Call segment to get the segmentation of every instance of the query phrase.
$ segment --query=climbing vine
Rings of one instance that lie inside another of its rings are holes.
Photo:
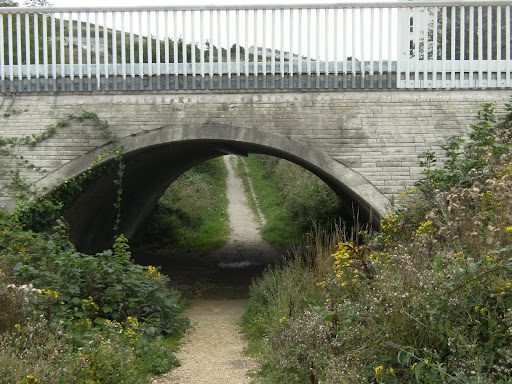
[[[0,197],[11,197],[16,203],[16,208],[13,214],[14,218],[24,227],[36,230],[43,230],[61,214],[63,209],[68,205],[94,180],[107,173],[115,172],[114,184],[117,188],[116,198],[113,207],[116,212],[116,219],[114,225],[114,234],[118,232],[120,220],[122,193],[122,184],[125,167],[121,154],[122,148],[117,142],[117,135],[110,130],[108,122],[99,118],[95,113],[83,111],[80,115],[70,115],[54,124],[47,125],[42,133],[21,137],[0,137],[0,157],[5,160],[0,162],[0,179],[4,181],[0,193]],[[110,147],[106,152],[100,155],[79,175],[70,180],[66,180],[59,188],[46,195],[41,195],[33,183],[29,182],[23,177],[23,173],[30,170],[42,173],[46,172],[42,167],[38,167],[18,153],[21,145],[33,149],[39,144],[53,137],[60,129],[70,126],[73,121],[81,122],[89,120],[96,127],[100,129],[103,137],[108,140]],[[2,114],[5,119],[15,114],[24,112],[18,109],[13,109],[11,104]],[[113,162],[98,166],[109,157],[113,157]]]

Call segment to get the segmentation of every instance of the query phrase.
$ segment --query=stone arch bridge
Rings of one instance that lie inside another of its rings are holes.
[[[117,135],[126,164],[123,190],[121,231],[130,237],[147,217],[166,188],[184,171],[205,160],[225,154],[265,153],[295,162],[319,176],[342,198],[349,214],[355,206],[364,220],[377,220],[385,214],[393,197],[415,183],[421,172],[418,162],[418,154],[430,148],[438,149],[450,135],[467,135],[470,123],[474,122],[482,103],[495,102],[499,111],[510,98],[510,90],[442,90],[434,91],[414,90],[282,91],[277,93],[268,91],[250,92],[220,92],[196,91],[165,92],[57,93],[27,94],[3,97],[3,112],[11,116],[2,119],[2,137],[22,137],[40,134],[49,125],[86,110],[109,122],[111,131]],[[18,154],[45,172],[23,170],[23,177],[37,185],[43,193],[48,193],[69,179],[80,174],[100,155],[108,150],[108,141],[90,121],[84,120],[58,129],[55,135],[32,148],[19,145]],[[112,175],[105,175],[85,191],[65,213],[72,226],[72,236],[79,249],[93,249],[107,244],[112,238],[111,228],[115,215],[112,208],[116,193]],[[4,207],[13,208],[13,201],[3,198]]]

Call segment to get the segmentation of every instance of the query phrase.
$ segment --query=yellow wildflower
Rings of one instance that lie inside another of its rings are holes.
[[[138,319],[135,317],[128,316],[125,323],[128,326],[138,327],[139,325]]]
[[[512,289],[512,283],[510,280],[503,284],[499,284],[494,287],[495,292],[498,293],[504,292],[504,291]],[[488,288],[492,289],[491,287]]]
[[[36,384],[39,383],[39,380],[33,375],[30,374],[26,376],[27,382],[30,383]]]
[[[92,296],[89,296],[89,299],[84,299],[83,301],[85,305],[89,305],[95,309],[95,310],[99,310],[99,306],[94,302],[94,300]]]
[[[106,319],[105,322],[106,324],[111,325],[115,327],[121,328],[121,324],[118,322],[114,320],[112,320]]]
[[[146,278],[157,277],[161,277],[162,275],[157,269],[156,267],[150,265],[149,267],[148,265],[148,272],[149,274],[145,276]]]
[[[411,189],[400,192],[400,195],[405,195],[409,194],[417,192],[416,191],[416,189],[415,188],[411,188]]]
[[[435,228],[434,223],[430,220],[428,220],[420,225],[416,231],[413,233],[418,234],[427,234],[435,232]]]
[[[52,296],[56,299],[58,299],[59,295],[59,292],[51,290],[51,289],[48,290],[42,289],[41,292],[43,295]]]
[[[395,214],[390,214],[390,216],[382,220],[381,221],[381,226],[383,231],[386,232],[390,231],[395,233],[398,232],[398,228],[394,225],[398,222],[398,218]]]

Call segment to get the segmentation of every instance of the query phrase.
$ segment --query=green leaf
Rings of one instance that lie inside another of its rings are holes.
[[[422,382],[422,380],[420,380],[420,375],[423,368],[426,364],[425,361],[420,361],[419,364],[418,362],[414,368],[414,374],[417,381],[418,382]]]
[[[428,376],[427,381],[430,382],[434,382],[434,381],[439,374],[439,370],[437,369],[432,369],[429,375]]]
[[[491,251],[491,253],[495,254],[499,254],[508,252],[512,251],[512,244],[503,248],[496,250]]]
[[[102,311],[105,313],[112,313],[113,311],[112,307],[109,306],[109,305],[105,305],[102,307]]]

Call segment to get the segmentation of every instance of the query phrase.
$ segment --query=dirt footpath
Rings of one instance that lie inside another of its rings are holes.
[[[159,384],[250,384],[249,373],[257,369],[257,363],[244,355],[245,341],[240,333],[239,325],[248,301],[244,299],[206,299],[194,299],[190,308],[185,313],[191,321],[192,329],[187,333],[183,345],[177,354],[181,367],[155,380]],[[280,257],[277,251],[262,240],[255,217],[248,205],[242,182],[234,173],[228,155],[223,158],[228,169],[227,196],[229,201],[228,212],[231,229],[230,237],[226,245],[209,256],[210,262],[219,267],[229,269],[236,273],[237,269],[241,271],[252,263],[265,264],[275,262]]]
[[[177,354],[182,365],[174,371],[160,378],[156,383],[161,384],[246,384],[250,383],[250,379],[247,375],[249,371],[257,369],[257,363],[243,354],[246,343],[239,331],[239,322],[247,304],[247,300],[199,300],[193,302],[186,314],[191,320],[192,328],[185,337],[184,344]]]

